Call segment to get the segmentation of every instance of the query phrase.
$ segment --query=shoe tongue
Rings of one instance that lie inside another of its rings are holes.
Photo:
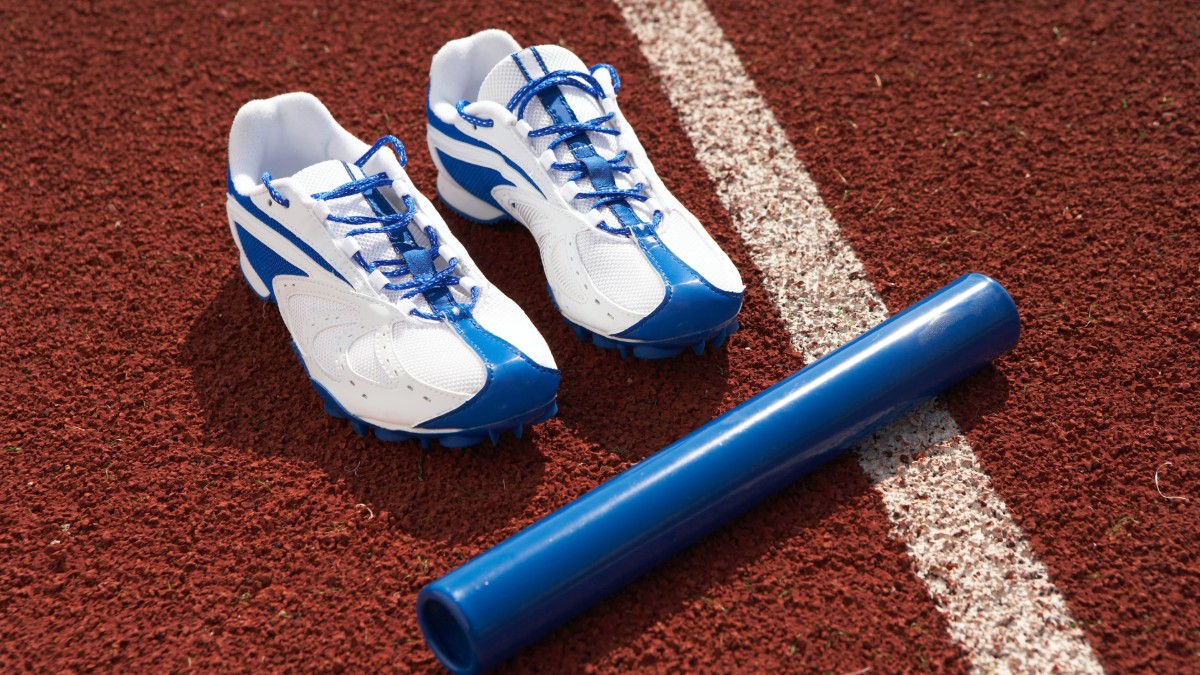
[[[527,48],[506,57],[496,64],[481,85],[477,99],[491,101],[506,106],[517,91],[529,82],[556,71],[588,73],[588,68],[575,54],[560,46],[549,45]],[[599,100],[576,86],[557,86],[544,91],[560,94],[577,122],[584,122],[604,116]],[[559,123],[549,113],[538,96],[533,96],[526,106],[522,119],[534,129],[541,129]],[[603,158],[613,157],[620,151],[613,135],[597,133],[586,133],[589,141]],[[576,161],[567,143],[561,143],[553,150],[558,161],[570,163]],[[543,153],[553,140],[553,136],[541,136],[530,139],[536,153]],[[591,208],[590,200],[580,199],[570,202],[575,209],[584,212]],[[619,173],[615,178],[619,187],[626,188],[631,187],[628,178]],[[590,178],[581,178],[577,183],[582,189],[592,189]],[[568,173],[560,172],[553,175],[561,182],[566,180]]]
[[[314,195],[319,192],[327,192],[355,180],[366,177],[360,168],[340,160],[325,160],[295,173],[292,179],[302,192]],[[331,213],[338,216],[371,216],[376,215],[364,196],[356,194],[326,201]],[[358,226],[347,225],[343,223],[330,221],[329,226],[332,232],[342,237],[348,232]]]
[[[565,48],[554,44],[527,48],[506,57],[496,64],[484,80],[478,94],[478,99],[507,105],[514,94],[527,83],[555,71],[567,71],[587,73],[588,69],[579,57]],[[579,122],[599,117],[603,114],[597,100],[577,87],[565,86],[559,88]],[[527,107],[524,118],[535,128],[548,125],[553,122],[542,106],[538,98],[534,97]],[[531,114],[535,116],[534,120],[529,119]]]
[[[302,191],[310,195],[333,190],[352,181],[365,177],[365,173],[358,167],[340,160],[327,160],[308,167],[294,174],[291,179]],[[333,215],[341,217],[359,216],[376,217],[380,215],[376,208],[392,210],[397,207],[378,190],[374,190],[374,204],[360,193],[323,201]],[[355,235],[354,240],[359,246],[366,261],[396,259],[402,255],[393,245],[387,234],[380,233]],[[335,237],[345,237],[351,230],[374,227],[378,225],[354,225],[326,219],[325,224],[328,231]],[[420,247],[427,247],[429,243],[422,232],[413,239]],[[400,292],[386,291],[387,295],[395,300],[401,296]],[[421,309],[425,307],[419,298],[414,300]]]

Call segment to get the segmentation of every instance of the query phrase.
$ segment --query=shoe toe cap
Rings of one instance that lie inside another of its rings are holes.
[[[455,322],[455,329],[483,360],[487,371],[486,381],[472,397],[456,409],[420,424],[421,429],[439,429],[483,430],[540,421],[546,411],[553,407],[560,380],[559,371],[539,364],[521,351],[480,326],[473,318]]]
[[[643,250],[663,276],[665,285],[664,298],[655,309],[631,327],[613,336],[622,339],[666,345],[687,346],[716,332],[733,322],[742,306],[744,292],[723,290],[715,286],[683,262],[656,238],[652,236],[642,243]]]

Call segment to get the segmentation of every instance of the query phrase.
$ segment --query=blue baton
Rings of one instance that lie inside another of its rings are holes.
[[[826,356],[791,375],[425,587],[417,598],[418,621],[429,646],[449,671],[471,674],[495,665],[793,481],[811,472],[883,425],[1014,348],[1020,332],[1019,314],[1010,295],[995,280],[980,274],[967,274]]]

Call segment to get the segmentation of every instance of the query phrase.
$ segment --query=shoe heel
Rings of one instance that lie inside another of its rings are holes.
[[[439,168],[437,183],[437,192],[440,199],[451,211],[470,221],[483,224],[495,224],[512,220],[509,214],[496,206],[490,195],[490,187],[495,183],[488,184],[492,174],[499,178],[499,173],[484,167],[478,167],[444,157],[438,164]],[[471,181],[480,193],[488,189],[486,200],[457,181],[443,163],[453,162],[460,174],[477,174],[470,177],[479,179]]]

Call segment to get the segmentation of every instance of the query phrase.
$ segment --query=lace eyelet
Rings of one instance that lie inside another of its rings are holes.
[[[470,114],[465,111],[466,106],[472,103],[464,99],[457,102],[455,107],[461,118],[472,126],[476,131],[480,127],[488,128],[494,126],[494,121],[478,117]]]

